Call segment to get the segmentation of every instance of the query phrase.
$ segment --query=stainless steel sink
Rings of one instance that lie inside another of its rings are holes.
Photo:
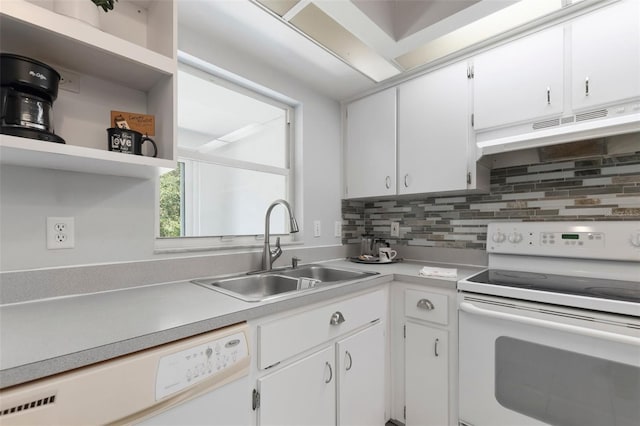
[[[298,290],[299,284],[299,280],[295,278],[271,274],[265,274],[263,275],[245,275],[237,277],[221,279],[214,279],[194,280],[193,282],[203,286],[241,299],[247,301],[261,301],[273,296]]]
[[[295,292],[306,291],[322,286],[340,283],[374,275],[378,273],[346,270],[326,267],[319,265],[304,265],[297,268],[287,268],[266,273],[220,278],[210,278],[194,280],[191,282],[205,287],[237,298],[246,301],[253,302],[262,301],[291,294]]]
[[[324,266],[310,264],[312,265],[304,265],[294,269],[290,269],[279,271],[277,273],[285,276],[298,278],[302,277],[317,280],[324,282],[334,282],[350,280],[361,278],[372,275],[374,273],[363,272],[324,267]]]

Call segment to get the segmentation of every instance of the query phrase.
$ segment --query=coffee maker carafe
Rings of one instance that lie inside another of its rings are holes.
[[[362,235],[361,244],[361,248],[360,252],[361,256],[369,256],[374,255],[374,236],[370,234],[364,234]]]
[[[16,136],[60,143],[66,143],[63,139],[54,133],[53,124],[53,103],[57,97],[60,74],[48,65],[34,59],[12,54],[0,53],[0,82],[1,98],[0,133]]]

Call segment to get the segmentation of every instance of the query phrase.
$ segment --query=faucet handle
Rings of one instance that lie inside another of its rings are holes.
[[[283,253],[280,244],[280,237],[277,237],[276,241],[275,248],[271,249],[271,260],[272,262],[279,258],[282,254]]]

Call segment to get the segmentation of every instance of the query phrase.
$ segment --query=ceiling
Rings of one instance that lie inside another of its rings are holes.
[[[481,0],[460,0],[456,1],[436,0],[425,0],[421,1],[411,0],[382,0],[376,1],[355,0],[351,2],[393,39],[397,41],[435,24],[479,2]]]
[[[267,66],[299,80],[334,99],[343,100],[375,87],[377,83],[397,78],[408,72],[423,68],[434,61],[560,9],[573,0],[183,0],[178,3],[179,26],[208,38],[217,45],[222,44],[236,52],[260,58]]]

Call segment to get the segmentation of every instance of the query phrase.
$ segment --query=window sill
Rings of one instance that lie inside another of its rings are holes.
[[[156,238],[155,245],[154,254],[186,253],[201,252],[232,251],[255,251],[262,250],[264,244],[264,240],[253,237],[237,237],[226,240],[227,237],[182,237],[180,238]],[[281,247],[301,246],[304,245],[304,241],[297,241],[286,235],[272,235],[272,247],[275,246],[275,237],[281,237]]]

